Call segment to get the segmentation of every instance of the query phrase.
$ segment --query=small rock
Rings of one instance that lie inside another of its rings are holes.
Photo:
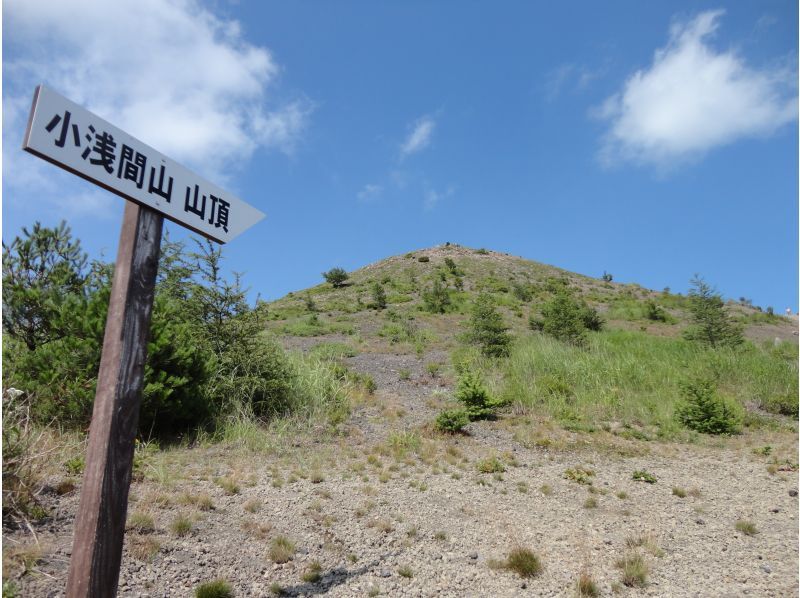
[[[387,578],[391,576],[391,572],[390,572],[386,570],[381,570],[378,574],[380,577]]]
[[[778,508],[775,508],[771,509],[771,512],[774,513],[779,513],[780,511],[780,509]]]
[[[604,544],[608,545],[612,545],[612,540],[610,539],[605,539],[604,542]]]
[[[468,554],[469,558],[474,560],[478,559],[478,553],[476,552],[472,552],[469,555]]]
[[[527,588],[527,584],[523,582],[520,587],[522,588],[520,589],[525,589]]]
[[[696,524],[701,525],[705,525],[705,521],[701,518],[697,518],[695,521]]]
[[[766,564],[763,564],[762,563],[761,568],[764,572],[769,574],[770,572],[771,574],[772,570],[770,566]]]
[[[796,489],[793,489],[789,490],[789,496],[793,497],[797,497],[798,495],[798,490]]]

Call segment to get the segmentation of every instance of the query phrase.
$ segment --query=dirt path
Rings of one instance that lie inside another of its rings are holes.
[[[292,439],[295,447],[270,456],[216,447],[169,451],[149,466],[147,480],[133,485],[130,512],[152,517],[153,529],[127,533],[120,587],[120,596],[190,596],[198,583],[222,576],[232,584],[238,596],[266,596],[279,589],[292,596],[573,596],[580,573],[591,575],[601,595],[658,596],[798,596],[798,535],[797,472],[767,471],[769,457],[752,453],[749,437],[717,447],[664,444],[625,440],[602,432],[592,436],[592,445],[581,445],[581,437],[544,427],[531,436],[521,417],[471,424],[470,435],[446,438],[418,431],[434,414],[451,389],[427,372],[424,364],[439,357],[366,353],[349,359],[352,369],[372,375],[377,385],[376,397],[355,411],[342,437],[325,440],[309,438]],[[63,596],[77,492],[49,497],[56,516],[38,531],[43,554],[34,571],[18,579],[22,596]],[[524,579],[498,565],[516,547],[527,547],[539,554],[544,570],[537,578]],[[625,587],[617,564],[624,554],[640,553],[649,571],[645,587]],[[278,535],[287,537],[297,548],[292,560],[278,565],[270,555],[270,545]],[[794,453],[797,436],[770,436],[762,443]],[[192,529],[179,536],[173,525],[179,513],[188,516]],[[734,529],[740,519],[754,523],[757,533],[751,536]],[[658,479],[652,484],[631,479],[636,470],[646,470]],[[569,478],[564,472],[580,467],[589,486]],[[489,458],[498,470],[494,473],[479,473],[479,464]],[[6,534],[5,542],[25,542],[23,534]],[[309,574],[314,563],[320,564],[318,581]]]

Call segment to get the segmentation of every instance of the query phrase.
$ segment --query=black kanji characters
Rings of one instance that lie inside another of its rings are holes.
[[[211,212],[208,222],[215,225],[216,228],[222,228],[227,234],[228,230],[227,226],[228,224],[230,203],[213,195],[209,195],[212,201]]]
[[[196,214],[203,220],[205,215],[206,200],[207,198],[205,194],[201,196],[201,202],[199,202],[199,186],[194,184],[194,190],[193,199],[191,196],[191,187],[187,186],[186,190],[184,211]],[[190,200],[193,203],[190,205]],[[198,203],[200,204],[198,208]]]
[[[143,186],[145,169],[147,160],[146,156],[124,144],[123,143],[120,157],[117,177],[133,181],[140,190]]]
[[[97,154],[98,158],[91,158],[90,163],[97,165],[102,165],[109,174],[113,174],[114,170],[113,164],[116,157],[114,153],[116,146],[113,136],[104,131],[99,135],[93,126],[89,124],[89,129],[94,137],[95,144],[93,148],[87,147],[81,155],[84,160],[93,152]],[[92,136],[87,133],[85,137],[91,144]]]
[[[63,119],[57,113],[45,128],[50,133],[60,122],[62,123],[58,138],[54,142],[57,147],[64,147],[67,136],[70,126],[71,113],[69,111],[65,111]],[[79,131],[77,124],[73,123],[71,128],[73,135],[73,140],[76,147],[80,147]]]
[[[154,166],[151,165],[148,190],[149,193],[155,193],[165,199],[169,203],[171,202],[171,198],[173,183],[173,176],[168,177],[168,185],[166,190],[164,190],[165,167],[162,163],[160,166],[160,172],[157,187],[154,182],[156,170]]]

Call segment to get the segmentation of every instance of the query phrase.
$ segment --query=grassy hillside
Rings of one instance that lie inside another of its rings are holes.
[[[493,393],[520,413],[533,413],[553,419],[568,429],[583,430],[606,429],[635,430],[647,437],[677,437],[683,429],[676,412],[685,395],[684,383],[695,378],[712,380],[717,395],[732,402],[743,425],[777,425],[774,416],[797,418],[797,343],[796,320],[763,311],[744,302],[728,302],[725,309],[732,321],[743,329],[747,341],[735,348],[709,348],[682,338],[690,322],[689,297],[668,291],[654,291],[635,285],[591,278],[506,254],[446,244],[386,259],[354,271],[340,289],[326,283],[291,294],[266,306],[268,328],[285,339],[289,346],[307,348],[336,341],[338,350],[356,353],[414,354],[434,373],[455,384],[461,364],[480,372]],[[589,333],[587,346],[577,348],[531,329],[530,320],[541,317],[543,306],[564,288],[599,313],[604,321],[603,331]],[[505,359],[486,359],[467,344],[465,334],[476,297],[489,294],[512,335],[511,355]],[[378,308],[376,286],[382,287],[386,300],[385,308]],[[429,300],[436,284],[444,303]]]

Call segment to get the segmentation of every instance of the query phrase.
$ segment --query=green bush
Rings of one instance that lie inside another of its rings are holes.
[[[453,409],[443,411],[437,416],[434,425],[436,430],[442,432],[451,434],[461,432],[464,427],[469,423],[469,417],[466,410],[462,409]]]
[[[691,429],[702,433],[713,434],[733,434],[739,431],[742,418],[741,409],[717,394],[715,382],[706,378],[695,378],[684,382],[681,386],[684,402],[677,407],[677,415],[682,424]]]
[[[509,327],[505,324],[502,317],[495,307],[491,296],[487,294],[480,294],[474,304],[468,330],[467,337],[470,342],[478,346],[483,354],[489,357],[503,357],[508,356],[510,350],[511,338],[508,332]]]
[[[645,318],[651,321],[667,322],[667,315],[663,308],[657,304],[653,300],[649,300],[645,302]]]
[[[379,283],[375,282],[372,287],[372,292],[373,304],[372,304],[375,309],[381,310],[387,308],[387,296],[383,286]]]
[[[491,397],[488,390],[485,386],[481,377],[477,372],[470,370],[465,370],[460,377],[458,382],[458,386],[454,397],[465,406],[466,412],[470,420],[486,419],[491,418],[495,415],[495,412],[500,403]]]
[[[339,267],[335,267],[328,271],[321,274],[326,281],[331,284],[334,288],[338,288],[342,287],[349,277],[348,273],[343,269]]]
[[[430,289],[424,291],[422,295],[423,301],[423,309],[431,313],[438,314],[446,313],[452,306],[449,289],[438,279],[435,279]]]
[[[542,310],[542,331],[555,338],[573,345],[582,346],[586,344],[586,326],[584,320],[584,313],[579,303],[567,291],[560,291],[548,302],[544,306]]]
[[[691,316],[692,324],[684,333],[685,338],[713,348],[724,347],[734,347],[742,344],[744,339],[741,328],[733,321],[726,310],[721,296],[697,274],[691,281],[692,287],[689,292],[689,302],[688,306]]]

